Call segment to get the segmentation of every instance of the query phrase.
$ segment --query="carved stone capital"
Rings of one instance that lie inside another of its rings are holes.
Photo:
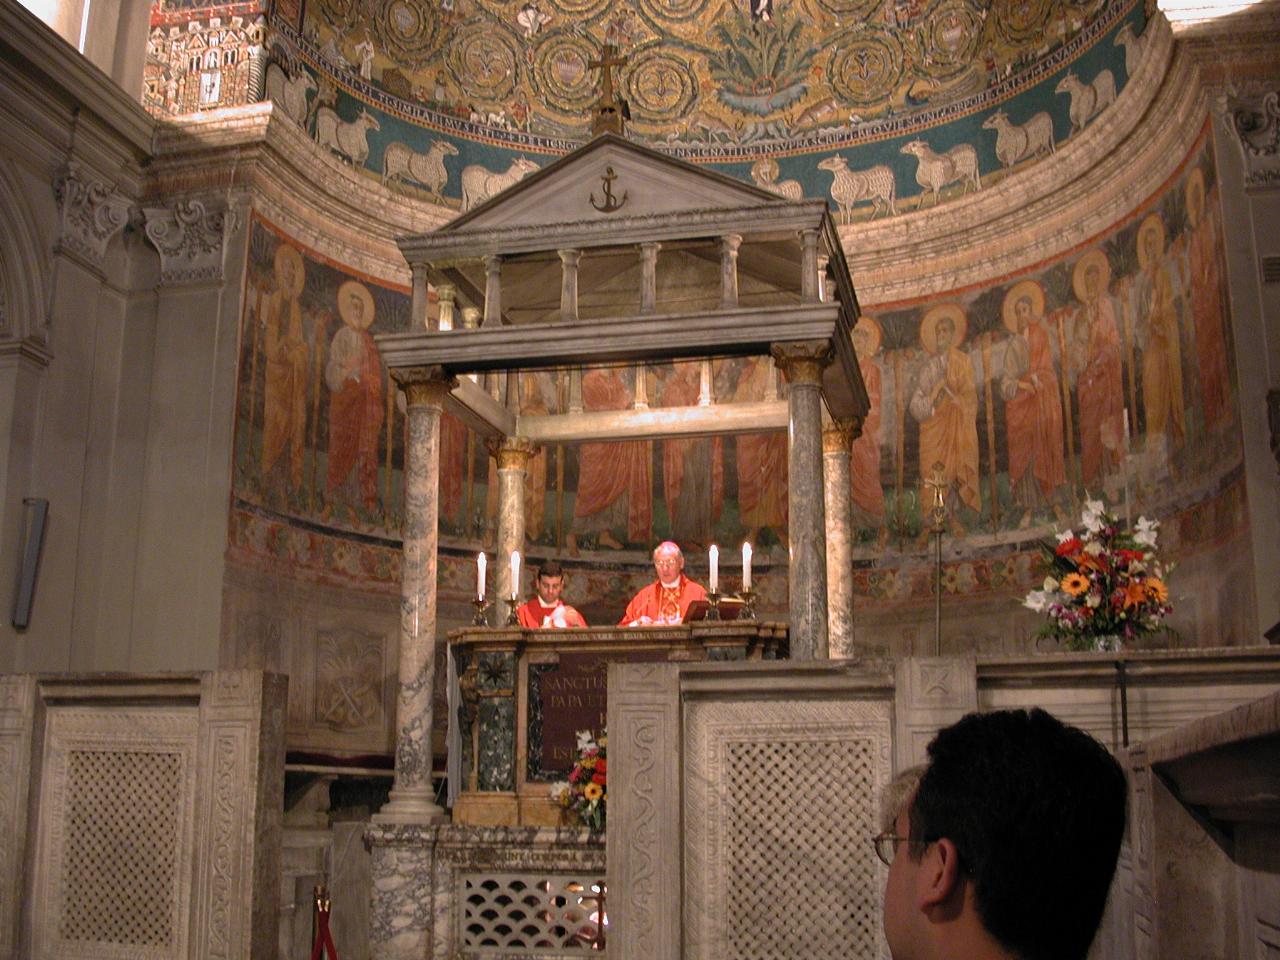
[[[500,439],[492,439],[488,441],[488,448],[490,453],[497,461],[499,470],[509,469],[526,470],[528,462],[538,451],[538,446],[530,440],[520,437],[508,437]]]
[[[862,418],[858,417],[835,420],[825,425],[822,432],[823,455],[832,454],[849,455],[853,441],[861,435],[862,427]]]
[[[1241,93],[1230,93],[1221,98],[1214,107],[1219,119],[1233,134],[1244,161],[1246,186],[1251,187],[1280,185],[1280,90],[1263,88]]]
[[[236,228],[240,219],[235,210],[228,208],[212,208],[199,200],[181,200],[168,207],[145,208],[145,235],[160,253],[162,283],[173,284],[218,281],[223,278],[223,258],[226,239]]]
[[[121,231],[128,221],[132,204],[128,198],[115,191],[114,185],[92,177],[80,164],[72,160],[55,181],[54,189],[60,211],[60,248],[80,256],[96,268],[101,267],[111,238]]]
[[[789,384],[820,384],[823,369],[831,363],[834,355],[830,343],[826,341],[801,341],[772,344],[771,353]]]
[[[390,371],[391,378],[405,394],[408,407],[429,405],[442,408],[448,395],[457,385],[457,380],[438,366],[395,369]]]

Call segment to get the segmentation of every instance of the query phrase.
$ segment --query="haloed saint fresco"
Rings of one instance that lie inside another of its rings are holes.
[[[936,488],[946,497],[950,537],[1036,537],[1075,514],[1085,492],[1119,503],[1125,492],[1149,503],[1198,496],[1240,465],[1218,190],[1209,151],[1194,152],[1181,176],[1118,228],[1064,257],[1002,282],[924,302],[868,310],[853,329],[853,345],[871,406],[851,453],[851,506],[860,550],[917,549],[930,530],[924,518]],[[409,295],[331,264],[258,221],[253,230],[242,344],[235,493],[241,504],[285,518],[395,540],[400,526],[404,405],[381,363],[372,334],[408,326]],[[525,510],[530,547],[566,554],[648,549],[659,539],[672,538],[693,549],[749,539],[762,549],[785,547],[788,518],[786,433],[763,432],[736,436],[554,444],[539,449],[527,467]],[[509,404],[506,389],[519,389],[518,407],[525,416],[784,400],[787,391],[771,361],[762,357],[614,367],[564,372],[481,377],[480,384]],[[497,525],[497,471],[483,438],[446,412],[440,428],[441,533],[465,544],[490,540]]]

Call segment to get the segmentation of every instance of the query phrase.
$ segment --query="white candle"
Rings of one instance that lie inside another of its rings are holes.
[[[479,552],[477,560],[477,595],[478,599],[483,600],[485,595],[486,573],[486,567],[487,561],[484,552]]]
[[[519,551],[513,551],[511,555],[511,595],[513,598],[519,595],[521,557]]]
[[[1129,412],[1126,406],[1124,410],[1123,427],[1124,447],[1126,455],[1129,451],[1130,439],[1130,433]]]
[[[749,542],[744,542],[742,549],[742,582],[744,591],[749,591],[751,588],[751,577],[752,549]]]
[[[718,558],[719,554],[717,545],[712,545],[709,550],[710,562],[710,571],[709,580],[710,592],[714,593],[718,592]]]

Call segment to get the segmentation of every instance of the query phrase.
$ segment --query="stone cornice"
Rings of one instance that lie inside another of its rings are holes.
[[[78,106],[96,115],[115,135],[123,138],[139,156],[150,154],[155,122],[137,100],[118,87],[110,77],[79,53],[23,7],[9,0],[0,0],[0,58],[9,63],[26,61],[30,68],[19,71],[28,74],[42,74],[47,81],[41,88],[55,87],[60,99]]]
[[[965,198],[881,222],[842,228],[842,239],[862,302],[880,304],[904,301],[979,284],[1014,273],[1068,252],[1123,220],[1156,191],[1180,165],[1199,136],[1207,113],[1207,101],[1191,59],[1177,53],[1167,21],[1156,17],[1149,25],[1144,58],[1118,100],[1075,138],[1059,147],[1052,157]]]
[[[52,353],[41,343],[36,339],[28,337],[23,339],[0,339],[0,365],[6,365],[14,362],[26,363],[41,369],[47,367],[53,358]]]

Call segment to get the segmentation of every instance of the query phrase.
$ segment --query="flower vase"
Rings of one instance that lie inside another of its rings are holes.
[[[1123,637],[1115,634],[1104,634],[1093,637],[1093,643],[1092,650],[1096,652],[1117,652],[1123,649]]]

